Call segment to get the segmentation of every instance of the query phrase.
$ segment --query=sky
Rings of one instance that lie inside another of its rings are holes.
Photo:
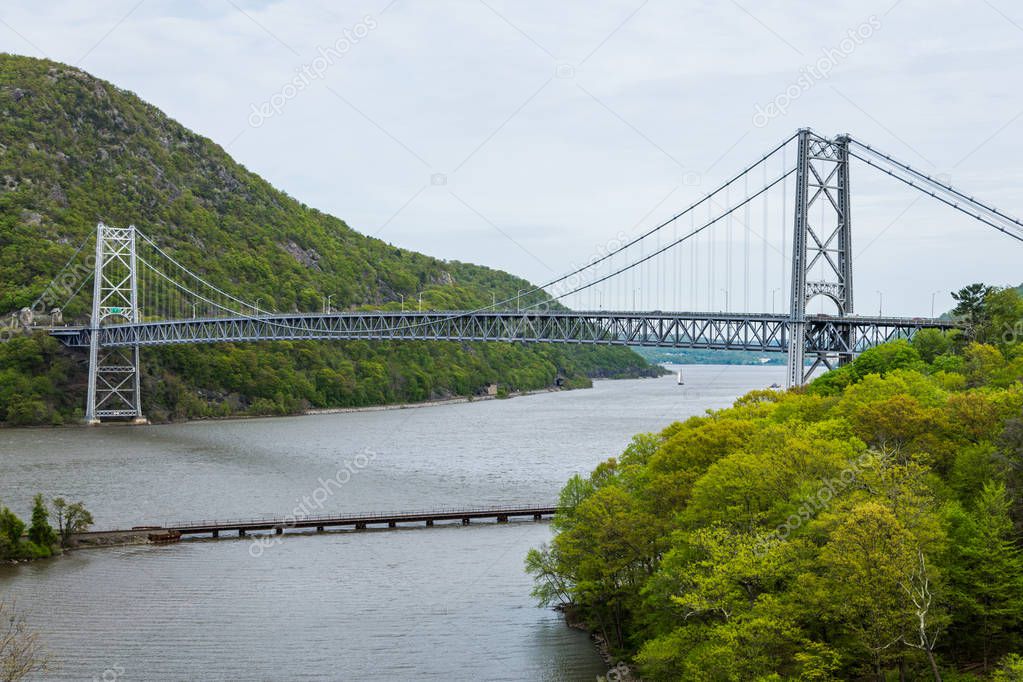
[[[306,204],[336,215],[361,232],[441,258],[482,263],[543,283],[681,210],[806,125],[825,135],[849,133],[1016,216],[1023,214],[1023,87],[1023,6],[1007,1],[862,0],[857,2],[618,0],[547,2],[496,0],[245,1],[96,0],[92,2],[6,0],[0,8],[0,51],[50,58],[74,65],[137,94],[186,126],[214,140],[243,165]],[[858,164],[851,171],[856,307],[865,313],[924,315],[952,307],[950,291],[973,281],[1015,285],[1023,281],[1023,246]],[[628,283],[608,300],[575,300],[575,305],[621,306],[638,295],[645,307],[751,310],[785,305],[785,246],[793,221],[778,199],[743,222],[753,231],[752,255],[744,260],[742,236],[726,247],[723,227],[686,252],[658,264],[659,290],[636,293]],[[747,291],[741,277],[745,262],[752,263]]]

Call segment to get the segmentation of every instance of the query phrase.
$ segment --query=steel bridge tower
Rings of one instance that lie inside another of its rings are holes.
[[[99,223],[97,227],[92,311],[90,323],[90,341],[88,387],[85,421],[90,424],[96,424],[104,417],[128,417],[137,422],[145,422],[141,408],[139,345],[120,348],[103,348],[100,344],[100,328],[106,320],[135,324],[139,322],[135,227],[115,228]]]
[[[805,367],[808,331],[806,314],[808,303],[817,296],[824,296],[836,304],[838,318],[853,315],[853,291],[848,136],[839,136],[830,141],[814,135],[809,129],[801,129],[798,134],[798,155],[796,178],[791,303],[788,346],[788,386],[797,386],[805,383],[813,371],[822,366],[833,368],[835,359],[840,365],[852,360],[851,354],[831,354],[821,351],[813,351],[815,356],[810,367]],[[854,348],[852,324],[837,333],[848,338],[835,339],[831,347]]]

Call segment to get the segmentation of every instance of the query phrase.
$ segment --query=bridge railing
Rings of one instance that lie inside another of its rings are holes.
[[[367,521],[395,519],[400,517],[457,515],[462,514],[482,514],[527,513],[551,510],[557,508],[557,503],[546,505],[525,504],[521,505],[508,505],[497,507],[486,506],[437,508],[413,510],[361,512],[339,512],[330,514],[310,515],[268,515],[248,518],[195,520],[161,524],[160,528],[186,529],[195,528],[254,525],[280,525],[284,526],[297,523],[310,524],[322,521],[328,523],[340,520]]]

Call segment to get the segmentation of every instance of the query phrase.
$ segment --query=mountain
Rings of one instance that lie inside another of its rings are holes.
[[[422,297],[424,309],[478,308],[532,286],[525,280],[497,270],[429,257],[358,233],[342,220],[302,204],[235,162],[220,146],[180,125],[134,95],[69,65],[0,53],[0,313],[31,305],[100,220],[114,226],[136,225],[184,265],[245,300],[261,299],[264,309],[318,310],[328,292],[335,308],[398,307],[398,300]],[[309,407],[354,406],[472,394],[495,382],[501,391],[540,389],[561,380],[570,387],[588,385],[589,376],[640,376],[659,372],[628,349],[424,342],[420,343],[310,342],[147,349],[143,353],[145,409],[152,418],[163,419],[244,413],[290,413]],[[18,338],[0,347],[0,423],[59,422],[77,417],[83,401],[84,357],[61,350],[48,337]],[[65,318],[83,318],[87,296],[78,296],[65,308]]]

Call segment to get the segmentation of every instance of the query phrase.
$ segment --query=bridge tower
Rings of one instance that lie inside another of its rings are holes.
[[[103,348],[100,343],[100,328],[104,322],[110,320],[123,323],[139,323],[135,227],[115,228],[99,223],[97,227],[92,311],[90,323],[90,343],[88,387],[85,421],[90,424],[97,424],[102,417],[132,418],[136,422],[146,422],[142,415],[141,404],[139,349],[137,345],[125,348]]]
[[[836,356],[820,351],[812,351],[815,357],[810,367],[805,366],[809,328],[806,315],[808,303],[819,295],[830,299],[837,308],[837,317],[853,315],[853,291],[848,136],[839,136],[832,140],[819,137],[806,128],[798,132],[798,159],[797,163],[789,343],[788,348],[788,386],[797,386],[805,383],[813,371],[822,366],[832,368]],[[855,347],[850,326],[839,334],[849,335],[839,343],[829,345],[847,348]],[[844,364],[853,358],[848,354],[838,354],[837,364]]]

